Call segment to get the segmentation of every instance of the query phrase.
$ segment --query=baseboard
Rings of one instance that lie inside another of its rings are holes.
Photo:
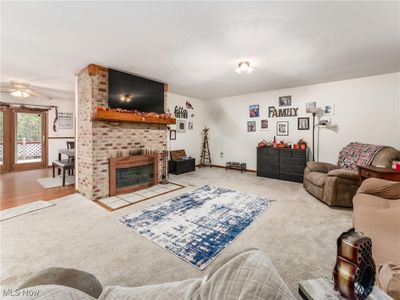
[[[225,169],[225,166],[213,164],[210,166],[218,168],[222,168]],[[256,173],[256,170],[248,169],[246,169],[246,172],[251,172]],[[229,169],[231,170],[242,171],[239,169]]]

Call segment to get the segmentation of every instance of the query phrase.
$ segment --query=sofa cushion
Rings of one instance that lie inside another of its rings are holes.
[[[311,172],[307,174],[306,175],[306,179],[315,185],[321,187],[325,186],[324,185],[327,174],[322,172]]]
[[[201,283],[202,278],[195,278],[187,280],[178,282],[170,282],[161,284],[136,287],[128,287],[110,286],[105,288],[103,292],[99,298],[99,300],[169,300],[177,299],[186,300],[192,299],[193,292],[198,289]]]
[[[264,253],[258,250],[250,250],[239,255],[229,261],[221,267],[214,273],[204,278],[200,287],[193,295],[193,300],[206,300],[211,299],[226,300],[230,299],[241,300],[255,300],[264,299],[287,300],[294,300],[295,298],[283,280],[280,276],[270,260]]]
[[[396,265],[391,263],[386,263],[379,269],[378,278],[378,284],[383,291],[385,292],[395,300],[399,300],[400,298],[400,265]]]
[[[255,300],[264,299],[287,300],[294,300],[295,298],[286,285],[268,258],[264,253],[258,250],[251,250],[242,253],[229,260],[210,275],[203,278],[197,278],[184,281],[132,288],[124,287],[106,287],[98,300],[173,300],[177,299],[182,300],[209,300],[213,299],[224,300],[232,299],[239,300]]]
[[[307,163],[307,167],[309,168],[311,172],[318,172],[327,173],[330,171],[338,168],[337,165],[336,165],[329,163],[322,162],[308,161]]]
[[[372,242],[372,246],[373,256],[377,265],[381,265],[388,261],[390,261],[396,264],[400,264],[400,217],[400,200],[390,200],[368,194],[358,193],[353,197],[353,225],[357,231],[363,232],[367,236],[371,238]]]
[[[359,177],[360,178],[357,172],[352,170],[344,169],[336,169],[328,172],[328,176],[334,176],[339,177],[345,179],[354,180],[359,181]]]
[[[395,199],[400,200],[400,182],[389,181],[387,180],[375,178],[369,178],[364,180],[359,188],[357,192],[360,193],[370,194],[387,199]]]

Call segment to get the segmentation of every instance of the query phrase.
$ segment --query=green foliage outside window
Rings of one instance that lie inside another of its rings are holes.
[[[22,141],[25,137],[26,141],[41,141],[41,116],[36,114],[22,113],[18,113],[17,116],[17,141]]]

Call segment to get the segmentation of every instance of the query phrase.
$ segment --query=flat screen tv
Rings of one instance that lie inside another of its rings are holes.
[[[111,69],[108,69],[109,73],[109,81],[108,85],[109,95],[109,108],[119,108],[144,112],[149,112],[164,113],[164,83],[151,80],[134,75]]]

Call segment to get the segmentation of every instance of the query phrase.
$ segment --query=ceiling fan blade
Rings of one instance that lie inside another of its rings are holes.
[[[27,92],[32,96],[37,97],[41,97],[45,98],[49,100],[52,100],[53,98],[44,94],[38,92],[31,89],[26,89]]]
[[[10,92],[14,91],[14,89],[8,88],[0,88],[0,92],[3,93],[12,93]]]

